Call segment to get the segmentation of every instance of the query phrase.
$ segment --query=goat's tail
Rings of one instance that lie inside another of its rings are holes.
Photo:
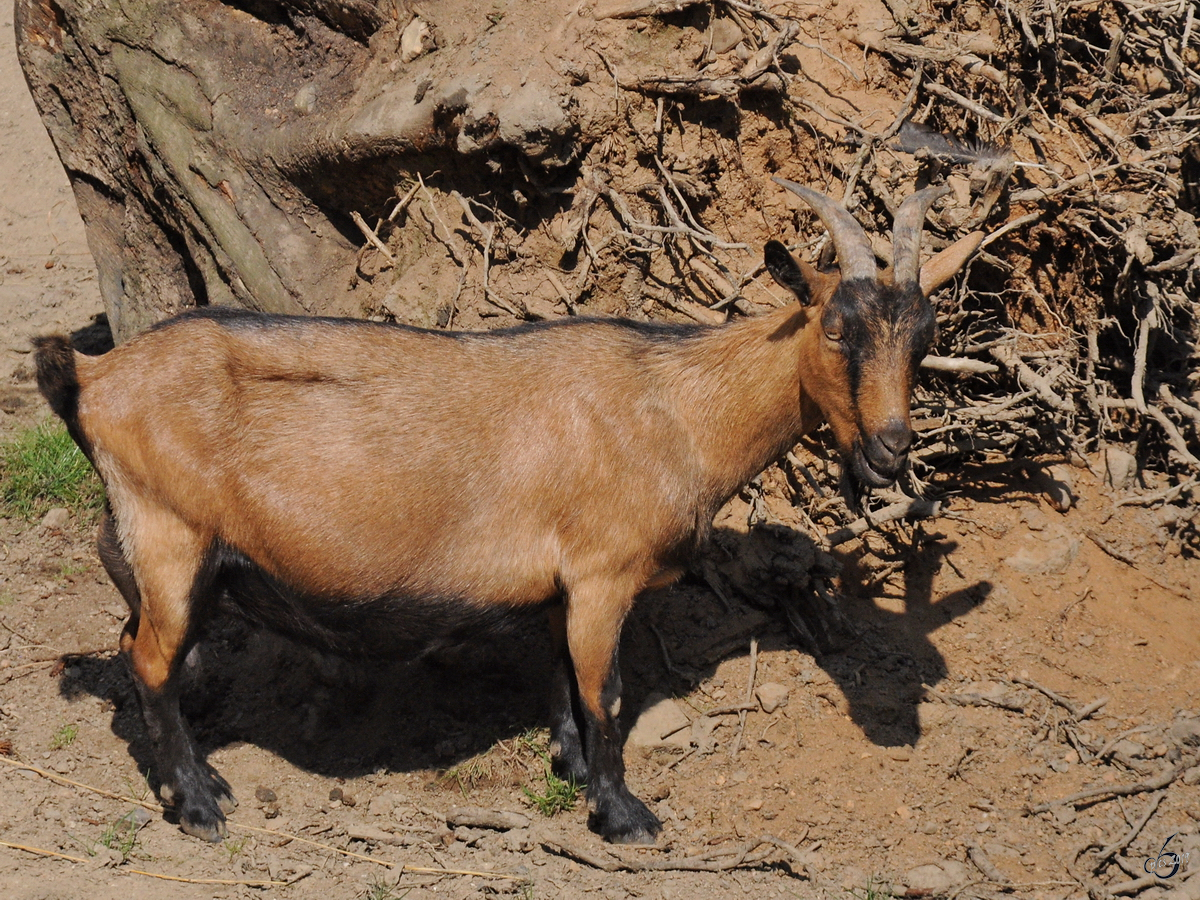
[[[78,401],[80,388],[76,369],[75,354],[69,339],[63,335],[50,335],[33,338],[36,379],[39,389],[51,408],[67,425],[73,434],[77,427]]]

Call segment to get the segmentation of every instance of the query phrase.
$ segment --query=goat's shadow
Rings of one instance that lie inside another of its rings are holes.
[[[546,722],[546,689],[552,668],[544,620],[538,615],[516,623],[509,635],[481,639],[418,661],[349,661],[326,656],[226,617],[213,622],[201,646],[201,662],[185,690],[183,707],[204,753],[245,742],[270,751],[303,769],[326,777],[351,778],[377,771],[424,772],[443,770]],[[921,734],[916,710],[923,682],[935,686],[946,674],[946,664],[928,634],[982,602],[991,588],[985,581],[933,602],[932,576],[949,546],[929,540],[914,548],[907,565],[905,612],[880,610],[870,598],[850,590],[841,602],[860,633],[847,647],[822,655],[817,662],[843,690],[851,719],[878,745],[913,744]],[[693,574],[674,587],[642,598],[627,624],[622,644],[626,729],[649,692],[678,693],[713,675],[722,661],[745,654],[752,635],[767,649],[799,646],[778,604],[779,578],[759,591],[742,586],[738,593],[711,590],[712,579]],[[59,690],[69,698],[88,694],[112,701],[112,731],[127,743],[142,772],[152,778],[151,752],[128,673],[120,658],[75,657],[67,659]],[[745,547],[745,536],[718,529],[707,559],[758,559]],[[790,530],[790,547],[812,555],[812,539]],[[850,565],[842,580],[852,582],[858,574]],[[755,596],[760,608],[749,605],[742,596]]]

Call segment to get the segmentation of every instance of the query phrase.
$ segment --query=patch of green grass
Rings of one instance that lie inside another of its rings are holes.
[[[58,577],[65,579],[72,576],[76,576],[84,574],[88,571],[88,567],[84,563],[64,562],[60,567]]]
[[[846,892],[855,900],[893,900],[894,895],[888,888],[887,884],[877,877],[869,877],[865,888],[859,889],[850,889]]]
[[[559,777],[553,772],[551,759],[548,750],[536,732],[526,732],[517,739],[518,745],[533,752],[542,761],[545,790],[539,793],[525,786],[523,792],[532,804],[546,817],[552,817],[558,813],[572,809],[578,801],[580,792],[585,786],[577,783],[572,779],[565,780]]]
[[[403,893],[397,893],[398,885],[389,882],[385,876],[373,875],[366,891],[362,896],[367,900],[402,900],[412,891],[412,887],[407,888]]]
[[[227,853],[231,862],[239,855],[243,852],[250,836],[242,836],[235,839],[227,837],[223,840],[221,846]]]
[[[491,780],[493,776],[492,768],[485,759],[478,757],[452,767],[437,779],[442,782],[454,782],[464,799],[468,797],[469,792],[478,786]]]
[[[78,513],[99,510],[103,501],[102,487],[90,464],[70,437],[62,423],[56,420],[47,420],[0,445],[0,510],[3,514],[30,519],[42,515],[53,506],[64,506]]]
[[[107,826],[101,834],[98,843],[121,854],[122,862],[127,860],[137,845],[137,836],[140,826],[137,820],[137,809],[131,811]]]
[[[59,750],[64,749],[72,744],[78,735],[78,725],[73,723],[61,725],[52,738],[50,744],[50,750]]]

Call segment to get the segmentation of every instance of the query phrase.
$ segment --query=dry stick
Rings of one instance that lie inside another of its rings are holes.
[[[115,871],[141,875],[162,880],[195,884],[200,884],[265,887],[272,886],[285,886],[291,882],[268,880],[198,879],[150,872],[123,866]],[[79,863],[88,864],[91,860],[31,846],[18,844],[0,840],[0,845],[48,857],[57,858]]]
[[[930,81],[925,84],[926,90],[930,92],[953,102],[979,117],[992,122],[1003,125],[1009,122],[1007,118],[994,112],[981,104],[968,98],[949,88],[937,82]]]
[[[957,358],[928,355],[921,360],[920,367],[923,369],[961,374],[976,374],[983,375],[996,373],[1000,371],[1000,367],[990,363],[967,358]]]
[[[997,868],[980,845],[973,840],[968,839],[966,843],[968,848],[968,857],[989,882],[1008,886],[1012,882]]]
[[[1108,892],[1115,895],[1130,895],[1139,893],[1148,887],[1156,885],[1167,888],[1173,887],[1170,881],[1151,875],[1112,885],[1107,887]]]
[[[332,845],[308,839],[296,834],[230,821],[227,826],[235,829],[266,834],[306,844],[352,858],[389,868],[399,867],[404,870],[429,874],[459,874],[518,880],[523,876],[461,870],[440,869],[416,867],[355,853]],[[27,763],[0,757],[0,762],[13,767],[30,771],[57,783],[82,789],[112,799],[133,804],[161,814],[164,808],[159,804],[137,799],[69,779]]]
[[[1112,739],[1098,752],[1092,764],[1099,764],[1115,747],[1119,743],[1126,738],[1136,734],[1142,733],[1153,730],[1154,726],[1150,725],[1141,725],[1122,732]]]
[[[1154,406],[1148,406],[1146,412],[1155,419],[1166,433],[1168,441],[1172,447],[1188,464],[1194,468],[1200,469],[1200,460],[1190,450],[1186,442],[1175,425],[1162,410]]]
[[[1121,499],[1114,504],[1115,507],[1132,506],[1150,506],[1159,502],[1168,503],[1184,492],[1200,484],[1200,480],[1192,479],[1161,491],[1146,495],[1137,495]]]
[[[1194,761],[1190,760],[1168,769],[1155,778],[1130,785],[1116,786],[1101,786],[1087,789],[1057,800],[1045,802],[1029,808],[1028,813],[1035,814],[1045,812],[1058,806],[1073,805],[1081,802],[1111,794],[1113,798],[1163,789],[1177,779],[1184,771],[1192,766]]]
[[[1040,692],[1053,701],[1067,710],[1071,715],[1073,719],[1078,720],[1079,716],[1079,710],[1073,703],[1050,689],[1027,678],[1017,677],[1012,680],[1017,683],[1034,689]]]
[[[602,856],[567,844],[555,839],[542,838],[540,842],[545,849],[556,854],[566,856],[606,872],[691,871],[719,872],[756,864],[766,859],[776,845],[773,840],[765,836],[747,842],[734,850],[717,852],[674,860],[668,859],[653,859],[641,860],[618,857],[614,855]],[[751,854],[766,842],[772,847],[764,852]],[[732,855],[733,859],[722,859]]]
[[[1015,373],[1020,383],[1027,388],[1035,390],[1042,399],[1055,410],[1066,413],[1072,413],[1076,410],[1073,401],[1063,398],[1056,393],[1048,380],[1037,373],[1021,359],[1014,348],[1008,345],[999,345],[991,348],[989,352],[1001,365]]]
[[[1197,427],[1200,427],[1200,410],[1175,397],[1166,384],[1159,385],[1159,398],[1165,402],[1178,412],[1190,418]]]
[[[431,221],[431,230],[435,238],[446,246],[454,262],[461,267],[466,268],[465,254],[456,245],[452,239],[452,233],[442,218],[430,192],[424,183],[422,176],[418,173],[418,185],[424,195],[426,202],[434,218],[445,233],[445,238],[438,234],[437,229]]]
[[[1139,571],[1138,574],[1167,591],[1187,600],[1194,599],[1191,591],[1160,578],[1147,569],[1139,567],[1137,560],[1122,552],[1091,530],[1086,530],[1085,533],[1087,537],[1108,555]],[[1150,407],[1151,411],[1156,408]]]
[[[1148,413],[1144,395],[1149,340],[1150,332],[1158,325],[1158,303],[1152,301],[1149,309],[1144,316],[1140,316],[1138,329],[1131,391],[1137,410],[1143,414]]]
[[[370,228],[361,215],[357,211],[351,210],[351,217],[369,243],[382,253],[391,263],[395,264],[395,259],[387,247],[378,236],[374,230]]]
[[[748,712],[755,707],[751,705],[754,698],[754,693],[757,670],[758,654],[758,643],[756,638],[752,638],[750,644],[750,667],[746,693],[743,703],[744,709],[739,710],[739,728],[730,753],[730,757],[735,757],[741,748]]]
[[[491,287],[489,282],[491,251],[495,230],[495,226],[485,226],[472,210],[468,201],[456,191],[451,191],[450,196],[457,201],[470,223],[479,230],[484,239],[482,248],[483,264],[483,288],[485,300],[518,318],[523,318],[527,317],[504,299]]]
[[[1105,868],[1110,857],[1129,846],[1137,837],[1159,807],[1167,792],[1164,790],[1153,796],[1146,811],[1139,821],[1132,826],[1130,831],[1120,840],[1101,850],[1097,863],[1093,869],[1093,874],[1099,874]]]
[[[399,198],[399,202],[388,217],[388,222],[394,222],[397,216],[408,207],[418,190],[422,187],[422,183],[418,180],[410,189],[406,194]]]
[[[902,518],[935,518],[941,510],[941,502],[919,498],[914,498],[895,503],[864,516],[847,526],[829,535],[825,541],[825,549],[835,547],[861,535],[876,526]]]

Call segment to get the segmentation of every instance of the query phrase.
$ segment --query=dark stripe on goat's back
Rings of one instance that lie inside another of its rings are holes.
[[[155,324],[146,330],[151,332],[167,330],[175,326],[195,321],[208,321],[230,329],[260,329],[269,330],[326,328],[352,330],[403,331],[437,336],[450,339],[466,337],[489,340],[501,339],[562,329],[582,328],[600,325],[627,332],[655,341],[671,341],[695,335],[714,327],[691,323],[680,324],[644,322],[623,318],[565,316],[558,319],[523,323],[489,331],[472,332],[429,329],[393,322],[378,322],[348,317],[301,316],[259,312],[232,307],[208,306],[189,310]]]
[[[217,571],[212,588],[223,607],[247,620],[325,651],[348,657],[414,658],[442,647],[451,646],[488,635],[507,633],[544,606],[513,607],[497,604],[479,604],[464,598],[390,595],[379,597],[314,597],[295,590],[273,576],[240,551],[219,542],[216,547]]]

